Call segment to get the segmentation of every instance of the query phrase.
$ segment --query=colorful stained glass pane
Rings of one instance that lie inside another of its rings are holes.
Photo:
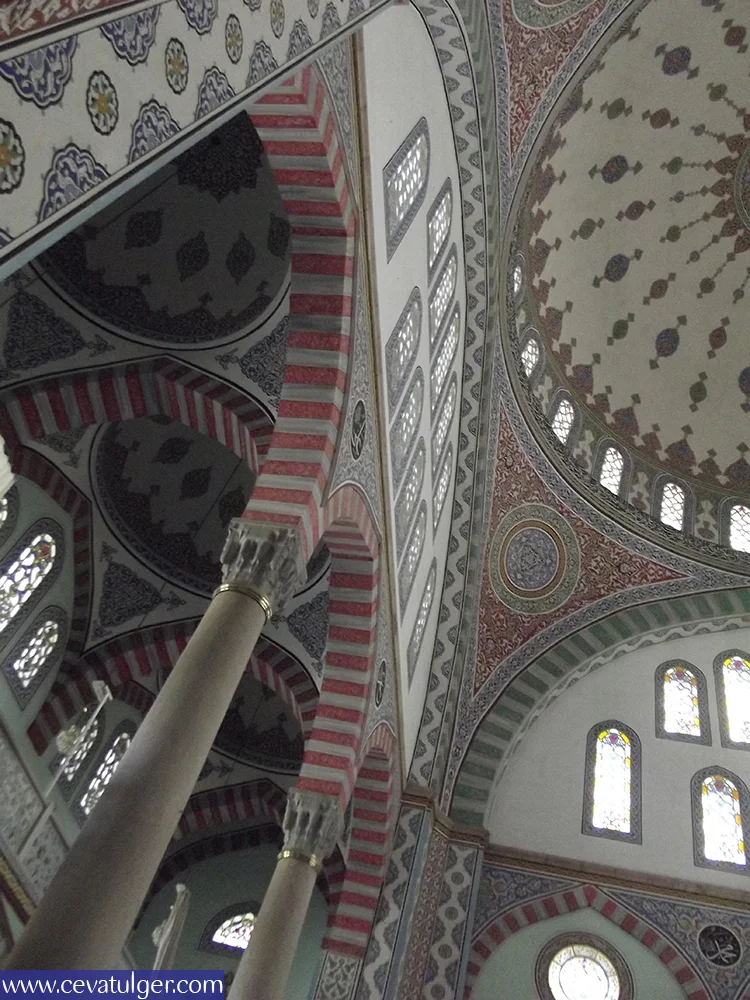
[[[750,743],[750,662],[739,656],[731,656],[724,661],[723,668],[724,693],[729,737],[733,742],[742,743]]]
[[[631,744],[629,738],[618,729],[605,729],[597,736],[594,780],[593,811],[592,824],[595,828],[623,833],[631,833]]]
[[[86,791],[81,800],[81,807],[86,815],[90,814],[103,793],[106,786],[112,778],[130,743],[130,736],[122,732],[114,741],[90,781]]]
[[[599,950],[588,945],[574,944],[564,948],[553,957],[548,970],[548,982],[550,990],[555,1000],[618,1000],[620,993],[620,987],[618,975],[611,961]]]
[[[669,667],[664,673],[663,686],[664,710],[664,730],[669,733],[700,737],[701,731],[699,711],[697,679],[691,671],[681,666]]]
[[[50,534],[42,533],[37,536],[14,557],[6,565],[0,577],[0,633],[4,630],[37,588],[52,568],[56,552],[56,543]]]
[[[704,855],[707,860],[725,862],[744,866],[746,862],[739,792],[733,782],[721,775],[714,775],[704,779],[701,790]]]
[[[223,922],[213,934],[212,942],[241,950],[247,949],[254,927],[255,915],[251,911],[246,913],[236,914]]]

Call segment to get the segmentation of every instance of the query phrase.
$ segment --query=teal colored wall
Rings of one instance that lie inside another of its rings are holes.
[[[205,927],[214,916],[226,907],[251,900],[261,902],[276,864],[277,849],[269,845],[262,845],[251,850],[217,857],[194,865],[176,880],[186,885],[191,893],[190,905],[174,968],[236,971],[238,962],[228,956],[213,954],[199,950],[198,945]],[[306,1000],[316,978],[322,956],[321,943],[327,919],[327,904],[321,893],[315,889],[292,968],[285,1000]],[[170,883],[152,901],[137,930],[131,934],[128,947],[137,967],[144,970],[152,967],[156,949],[151,940],[151,932],[167,915],[175,897],[174,883]]]
[[[492,954],[483,967],[472,994],[472,1000],[539,1000],[534,981],[534,971],[538,954],[549,941],[560,934],[577,931],[593,934],[612,944],[622,956],[629,968],[635,984],[635,997],[646,1000],[685,1000],[685,995],[680,986],[655,955],[635,939],[595,910],[588,908],[539,923],[512,935]]]

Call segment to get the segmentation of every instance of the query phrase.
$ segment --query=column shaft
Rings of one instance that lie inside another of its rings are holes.
[[[10,957],[7,969],[115,969],[128,935],[179,820],[265,622],[265,612],[253,598],[234,591],[217,593],[135,736],[132,743]]]
[[[284,1000],[289,973],[295,955],[316,880],[316,871],[306,861],[289,858],[279,860],[264,898],[249,945],[242,958],[230,991],[228,1000]]]

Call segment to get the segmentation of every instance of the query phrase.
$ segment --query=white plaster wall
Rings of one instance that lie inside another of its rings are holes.
[[[534,981],[534,972],[539,952],[554,938],[563,933],[580,932],[598,936],[614,947],[625,961],[633,978],[636,998],[658,998],[662,1000],[684,1000],[685,995],[681,987],[657,957],[636,939],[592,909],[586,909],[533,925],[511,936],[492,954],[483,967],[472,993],[473,1000],[539,1000]]]
[[[453,209],[451,232],[438,272],[453,242],[458,249],[458,275],[456,295],[465,322],[466,301],[459,177],[447,96],[432,40],[417,9],[408,4],[391,7],[363,27],[362,38],[372,210],[370,232],[377,297],[380,357],[379,402],[384,426],[390,426],[385,379],[385,346],[415,285],[420,288],[423,304],[422,340],[414,367],[421,366],[425,376],[425,399],[420,429],[414,443],[422,434],[428,450],[423,493],[428,509],[426,541],[412,591],[399,631],[400,678],[405,760],[409,761],[415,744],[424,701],[435,636],[448,542],[454,484],[452,478],[438,532],[433,536],[432,520],[431,431],[429,387],[430,365],[428,303],[433,284],[428,283],[427,237],[427,213],[448,176],[452,179]],[[383,180],[383,169],[422,116],[428,121],[431,154],[426,198],[390,261],[387,260]],[[436,593],[411,687],[408,678],[406,652],[433,556],[438,558]],[[453,368],[459,371],[459,400],[448,440],[453,442],[454,463],[457,447],[463,344],[462,334]],[[391,479],[390,449],[387,443],[389,494],[395,503],[396,489]],[[394,519],[390,510],[390,530],[393,537]],[[390,549],[395,566],[395,549]]]
[[[689,780],[700,768],[715,765],[731,770],[750,786],[750,751],[722,748],[712,663],[719,653],[730,648],[750,649],[750,628],[665,642],[619,658],[578,682],[547,708],[520,743],[492,795],[487,819],[492,841],[501,845],[648,874],[656,874],[721,889],[749,891],[750,879],[746,876],[694,866]],[[643,842],[640,846],[581,834],[586,733],[593,725],[613,717],[635,729],[642,744],[642,816]],[[707,681],[712,743],[710,747],[655,737],[655,670],[665,660],[683,658],[703,671]]]

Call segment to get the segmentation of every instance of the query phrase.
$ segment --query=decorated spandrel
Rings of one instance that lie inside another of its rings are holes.
[[[616,729],[606,729],[599,733],[596,744],[596,756],[594,778],[592,826],[598,829],[616,831],[622,833],[631,833],[631,743],[627,735]]]
[[[0,632],[2,632],[33,594],[44,578],[51,570],[55,559],[56,545],[51,535],[42,532],[22,549],[18,555],[7,564],[0,579]]]
[[[214,943],[242,950],[247,948],[254,928],[255,916],[251,911],[246,913],[236,914],[226,920],[217,928],[212,937]]]
[[[667,733],[701,737],[701,724],[699,712],[698,685],[696,676],[684,666],[669,667],[664,673],[663,686],[664,712],[664,729]]]
[[[728,735],[731,741],[738,743],[750,743],[750,663],[745,659],[734,654],[725,660],[722,666]]]
[[[705,778],[701,787],[703,846],[705,858],[710,861],[716,861],[745,866],[746,862],[739,792],[733,782],[719,773]]]

